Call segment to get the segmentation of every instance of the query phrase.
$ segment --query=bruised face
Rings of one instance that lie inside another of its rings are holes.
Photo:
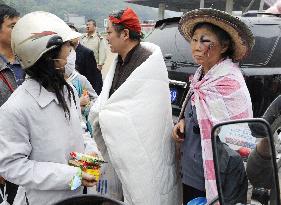
[[[121,33],[118,33],[115,29],[110,21],[108,23],[107,32],[107,36],[106,38],[110,47],[111,51],[111,52],[116,53],[120,53],[121,50],[125,47],[126,47],[126,39],[130,38],[129,37],[128,35],[125,31],[121,31]]]
[[[222,45],[217,35],[208,29],[203,27],[201,28],[196,29],[192,37],[191,42],[192,56],[196,63],[203,66],[203,68],[208,69],[209,69],[219,62],[222,58],[223,53],[227,52],[228,46],[229,45]]]

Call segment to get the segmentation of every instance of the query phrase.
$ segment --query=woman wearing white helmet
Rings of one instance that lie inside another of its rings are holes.
[[[25,82],[19,87],[9,99],[0,109],[0,173],[5,179],[21,186],[15,203],[24,204],[27,200],[29,205],[35,205],[42,204],[47,205],[52,204],[64,198],[82,193],[81,185],[88,186],[92,186],[95,184],[94,177],[83,172],[78,168],[72,167],[67,164],[70,157],[69,153],[73,151],[84,152],[85,146],[82,136],[82,130],[80,126],[79,109],[79,100],[72,89],[64,79],[64,67],[67,62],[67,57],[71,49],[69,40],[79,37],[80,34],[73,31],[59,18],[52,14],[45,12],[33,12],[21,18],[15,26],[12,33],[12,47],[15,54],[19,59],[27,75]],[[24,196],[21,201],[20,196]]]

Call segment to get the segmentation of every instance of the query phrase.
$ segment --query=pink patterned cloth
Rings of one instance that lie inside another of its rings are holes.
[[[216,124],[223,121],[253,117],[251,99],[242,74],[238,66],[229,59],[220,62],[210,69],[206,75],[200,80],[199,79],[203,72],[202,67],[199,67],[195,74],[193,80],[192,78],[190,89],[185,100],[180,117],[182,118],[185,107],[190,97],[192,103],[196,108],[197,116],[200,129],[203,162],[205,182],[206,195],[208,202],[213,199],[218,195],[217,191],[212,149],[211,140],[211,129]]]

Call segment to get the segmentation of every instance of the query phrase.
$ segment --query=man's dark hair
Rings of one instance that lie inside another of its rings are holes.
[[[131,40],[138,41],[142,41],[140,40],[144,38],[143,33],[139,33],[128,28],[123,24],[122,23],[118,24],[114,24],[114,23],[112,24],[116,32],[120,34],[124,29],[128,29],[129,31],[129,37]],[[118,19],[120,19],[122,16],[125,10],[120,10],[120,11],[110,14],[110,16],[112,16]]]
[[[5,4],[0,4],[0,30],[1,28],[5,18],[10,18],[19,17],[20,15],[20,13],[18,12],[13,8]]]
[[[130,29],[126,28],[126,26],[122,24],[113,24],[113,26],[116,32],[120,34],[124,29],[128,29],[129,31],[129,38],[132,40],[137,41],[141,41],[142,37],[143,39],[143,34],[141,33],[135,32],[137,31],[133,31]]]
[[[67,23],[67,24],[69,27],[77,32],[78,32],[78,30],[74,25],[73,23]]]
[[[49,91],[55,93],[56,96],[58,100],[59,104],[63,109],[65,113],[65,117],[69,119],[70,119],[70,110],[65,99],[65,95],[64,88],[66,87],[68,94],[68,99],[70,103],[71,101],[71,95],[72,97],[74,102],[76,106],[77,106],[73,89],[71,87],[66,81],[64,78],[64,73],[61,71],[55,68],[54,59],[56,59],[60,51],[61,47],[62,46],[59,46],[45,53],[34,65],[27,69],[26,68],[26,73],[30,78],[35,80],[42,86]]]
[[[88,19],[87,22],[92,22],[95,27],[96,27],[96,21],[92,19]]]
[[[217,36],[219,41],[221,45],[228,45],[228,48],[226,52],[221,55],[224,57],[228,57],[232,58],[234,53],[233,44],[230,35],[225,31],[219,27],[213,24],[209,23],[200,23],[195,26],[194,27],[191,34],[192,34],[193,37],[195,31],[200,28],[205,28],[209,30]]]

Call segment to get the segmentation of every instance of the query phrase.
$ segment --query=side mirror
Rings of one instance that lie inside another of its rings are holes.
[[[220,205],[239,204],[261,204],[280,205],[280,194],[276,156],[273,138],[269,124],[264,119],[252,119],[248,120],[238,120],[221,123],[214,126],[212,130],[212,142],[213,154],[218,192],[218,197]]]

